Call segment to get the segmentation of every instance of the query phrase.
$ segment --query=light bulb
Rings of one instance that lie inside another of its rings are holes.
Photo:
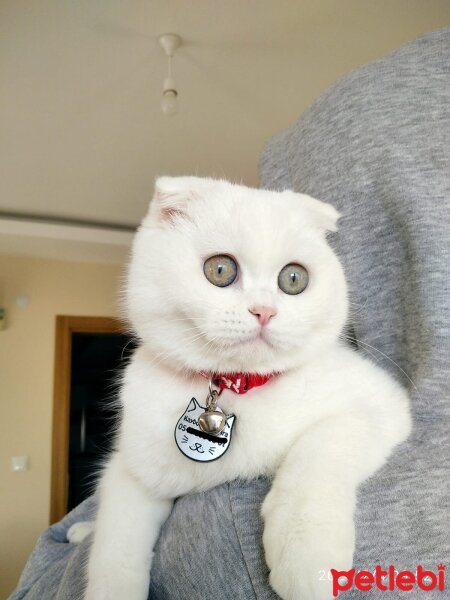
[[[176,114],[178,109],[177,92],[172,89],[164,91],[161,100],[161,108],[164,113],[165,114],[170,116]]]

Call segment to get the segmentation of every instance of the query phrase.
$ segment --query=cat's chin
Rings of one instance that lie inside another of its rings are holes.
[[[268,374],[276,372],[280,373],[300,368],[314,360],[321,360],[322,356],[333,349],[337,345],[336,337],[321,338],[320,343],[315,343],[311,340],[300,347],[291,346],[284,347],[275,340],[253,336],[244,342],[242,340],[226,347],[222,346],[204,357],[207,370],[215,372],[248,372]],[[203,364],[200,370],[204,369]]]
[[[238,362],[246,367],[240,370],[252,370],[252,364],[262,364],[267,365],[280,358],[280,350],[263,332],[259,332],[245,338],[240,338],[236,340],[226,340],[226,343],[219,343],[216,347],[219,354],[226,362],[228,358],[232,362]],[[267,368],[263,368],[265,373]]]
[[[263,331],[261,331],[256,334],[243,339],[242,338],[227,344],[231,348],[239,347],[242,348],[248,348],[250,352],[252,350],[267,349],[276,350],[275,346],[269,338],[265,335]]]
[[[274,349],[268,341],[264,341],[260,337],[238,342],[225,348],[222,346],[221,351],[214,356],[210,355],[204,359],[208,369],[199,369],[215,372],[229,373],[238,372],[250,372],[264,374],[279,372],[283,372],[301,366],[301,359],[291,352],[285,355],[281,354],[279,350]]]

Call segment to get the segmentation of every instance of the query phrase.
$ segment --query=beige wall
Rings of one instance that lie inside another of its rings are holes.
[[[5,598],[13,588],[38,535],[47,527],[49,516],[50,465],[55,314],[75,315],[114,316],[116,312],[116,301],[121,269],[117,266],[6,256],[0,256],[0,306],[7,310],[7,327],[0,334],[0,598]],[[10,469],[10,457],[16,455],[29,455],[29,471],[14,474]],[[20,293],[29,296],[29,305],[25,308],[17,307],[15,300]]]

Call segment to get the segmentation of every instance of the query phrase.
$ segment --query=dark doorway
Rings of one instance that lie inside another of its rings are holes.
[[[68,510],[72,509],[92,493],[101,464],[112,448],[115,428],[120,417],[120,409],[117,401],[118,387],[121,373],[135,346],[134,342],[127,334],[81,333],[74,332],[72,336],[70,404],[69,455],[68,492]]]
[[[110,317],[70,316],[62,315],[56,318],[53,420],[52,435],[52,463],[50,524],[60,520],[67,512],[92,493],[103,461],[111,449],[120,412],[118,403],[119,379],[137,343],[127,331],[125,324],[118,320]]]

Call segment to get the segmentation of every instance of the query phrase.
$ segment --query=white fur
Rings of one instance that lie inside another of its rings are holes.
[[[388,374],[340,342],[338,337],[347,317],[347,293],[343,270],[325,239],[326,230],[335,230],[338,214],[333,207],[301,194],[250,189],[227,182],[193,178],[163,178],[158,180],[151,208],[135,238],[127,288],[128,317],[142,341],[125,372],[121,395],[123,415],[116,446],[100,481],[100,504],[89,565],[86,600],[144,600],[147,596],[153,544],[176,496],[207,489],[226,481],[262,475],[275,477],[262,508],[265,526],[263,539],[271,584],[282,599],[326,600],[332,597],[330,583],[319,575],[322,570],[351,568],[355,536],[353,520],[357,486],[384,464],[393,447],[407,437],[411,428],[407,394]],[[199,371],[281,373],[267,384],[252,390],[244,397],[225,390],[219,401],[223,410],[237,417],[230,449],[216,462],[196,464],[181,454],[174,441],[174,426],[192,396],[204,402],[208,384]],[[226,289],[213,286],[203,275],[203,261],[210,256],[224,253],[235,257],[240,267],[237,281]],[[307,268],[311,281],[304,292],[296,296],[285,295],[276,284],[281,267],[296,261]],[[261,335],[260,325],[248,309],[262,304],[278,310]]]
[[[71,543],[79,543],[90,534],[94,531],[94,523],[90,521],[82,521],[74,524],[68,529],[67,534],[67,540]]]

